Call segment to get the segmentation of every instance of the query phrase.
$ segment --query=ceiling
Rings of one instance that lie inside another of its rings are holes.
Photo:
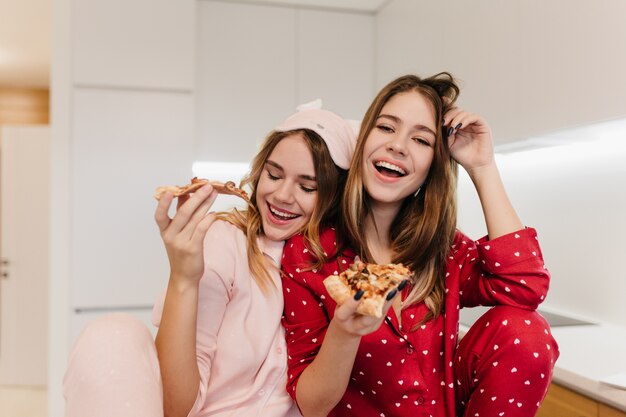
[[[220,0],[238,3],[249,3],[273,5],[286,5],[317,8],[334,9],[347,10],[373,13],[379,10],[382,6],[391,0]]]
[[[51,60],[52,6],[53,0],[0,0],[0,88],[12,87],[19,88],[48,88],[49,84],[50,64]],[[220,0],[241,3],[251,3],[273,5],[286,5],[330,9],[349,10],[370,13],[374,13],[390,0]]]

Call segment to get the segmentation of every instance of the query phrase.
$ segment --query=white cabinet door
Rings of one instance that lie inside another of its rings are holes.
[[[169,270],[165,251],[154,218],[156,202],[152,194],[158,185],[186,183],[192,176],[193,121],[193,98],[188,94],[79,89],[74,95],[74,109],[72,140],[72,179],[71,274],[72,308],[87,312],[121,308],[149,308],[166,285]]]
[[[374,37],[375,17],[371,15],[342,12],[297,9],[297,63],[298,73],[297,82],[298,102],[303,103],[318,98],[323,99],[324,107],[352,119],[361,119],[374,95]]]
[[[197,132],[199,157],[206,160],[217,161],[246,162],[256,153],[258,145],[271,129],[295,110],[296,102],[296,62],[295,9],[291,8],[203,1],[199,3],[197,63]]]
[[[131,88],[180,90],[191,91],[194,83],[195,19],[196,0],[191,0],[79,0],[73,2],[72,55],[73,83],[79,85],[118,86]]]
[[[0,284],[0,385],[46,385],[47,374],[48,260],[48,243],[49,223],[48,218],[49,196],[49,128],[41,126],[2,127],[0,134],[0,232],[1,237],[0,246],[2,261]]]

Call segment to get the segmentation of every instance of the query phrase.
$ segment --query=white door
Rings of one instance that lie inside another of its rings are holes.
[[[0,385],[47,385],[47,346],[48,270],[49,188],[49,128],[45,126],[5,126],[0,129],[0,347]]]

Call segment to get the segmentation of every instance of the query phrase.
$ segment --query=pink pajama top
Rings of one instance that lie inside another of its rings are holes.
[[[269,271],[276,286],[265,295],[252,277],[248,265],[245,236],[238,228],[224,221],[217,221],[211,227],[204,242],[205,272],[200,282],[197,325],[197,361],[200,373],[200,386],[195,403],[188,416],[271,417],[285,417],[300,416],[296,406],[285,390],[287,361],[284,331],[280,324],[283,307],[282,289],[278,269]],[[263,252],[279,267],[284,241],[277,242],[261,237],[258,242]],[[153,321],[158,327],[162,313],[164,296],[153,309]]]

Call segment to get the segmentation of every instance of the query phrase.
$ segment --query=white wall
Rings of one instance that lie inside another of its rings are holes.
[[[324,107],[348,118],[360,118],[373,95],[374,83],[374,15],[278,6],[255,5],[214,1],[201,1],[198,8],[197,101],[197,158],[212,161],[249,161],[268,132],[293,112],[297,105],[322,97]]]
[[[460,104],[482,114],[490,120],[497,140],[503,142],[564,128],[626,116],[626,83],[622,82],[626,69],[626,3],[621,0],[592,1],[588,0],[535,0],[513,1],[483,0],[464,1],[460,0],[435,1],[392,0],[377,14],[377,83],[380,87],[395,77],[408,72],[427,75],[447,70],[461,79],[463,87]]]
[[[550,292],[542,308],[596,322],[606,322],[626,327],[623,300],[626,289],[626,281],[623,276],[623,256],[626,227],[624,216],[626,209],[626,195],[623,191],[626,180],[626,119],[610,133],[600,126],[596,128],[601,134],[596,140],[588,134],[595,129],[585,129],[586,137],[581,141],[573,141],[581,136],[577,129],[562,132],[561,137],[571,136],[573,143],[521,152],[498,155],[498,164],[511,199],[524,224],[537,229],[546,265],[552,274]],[[477,239],[486,233],[481,209],[473,186],[464,171],[459,186],[459,227]]]

